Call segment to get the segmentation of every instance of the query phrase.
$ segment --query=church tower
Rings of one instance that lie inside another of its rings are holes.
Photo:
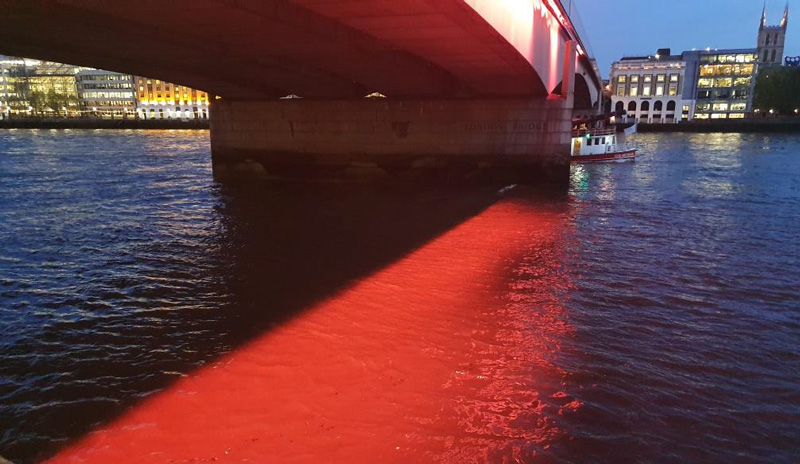
[[[763,10],[759,30],[757,46],[759,68],[777,66],[781,66],[783,59],[785,39],[788,22],[789,7],[788,1],[782,18],[779,25],[767,25],[766,10],[766,2]]]

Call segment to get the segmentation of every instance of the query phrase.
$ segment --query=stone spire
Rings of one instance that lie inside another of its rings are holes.
[[[789,10],[789,4],[788,0],[787,1],[784,12],[781,22],[781,27],[785,28],[788,24]]]

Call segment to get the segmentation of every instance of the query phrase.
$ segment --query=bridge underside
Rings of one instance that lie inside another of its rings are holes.
[[[212,149],[215,175],[222,177],[255,174],[284,178],[341,179],[387,179],[416,181],[537,183],[541,181],[564,183],[568,178],[569,133],[563,129],[569,129],[572,112],[561,99],[430,100],[399,101],[377,98],[355,101],[217,102],[212,117]]]
[[[559,172],[556,177],[566,179],[574,68],[587,68],[575,55],[560,21],[543,0],[287,0],[138,0],[132,3],[103,0],[0,0],[5,22],[0,31],[0,53],[38,58],[120,71],[185,84],[221,97],[212,104],[212,148],[216,174],[224,175],[242,171],[262,171],[273,175],[342,173],[379,175],[406,172],[424,166],[430,173],[447,165],[466,175],[495,167],[523,171]],[[570,76],[562,99],[549,95],[566,76]],[[363,99],[375,91],[388,99]],[[277,100],[291,94],[302,96],[303,100]]]

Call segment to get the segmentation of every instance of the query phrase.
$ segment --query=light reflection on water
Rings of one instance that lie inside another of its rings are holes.
[[[800,428],[800,293],[800,247],[799,139],[790,136],[638,135],[642,157],[635,163],[575,167],[569,197],[517,189],[509,197],[490,192],[416,192],[336,186],[253,186],[233,190],[212,182],[205,133],[110,131],[7,131],[0,140],[0,453],[23,463],[52,455],[55,463],[81,457],[93,462],[169,462],[202,459],[353,462],[796,462]]]

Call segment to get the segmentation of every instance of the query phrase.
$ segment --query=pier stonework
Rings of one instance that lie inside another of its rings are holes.
[[[336,178],[443,179],[455,182],[486,179],[517,181],[565,183],[568,179],[571,108],[566,98],[549,98],[419,101],[402,101],[374,98],[352,101],[317,101],[300,99],[271,101],[214,101],[211,113],[211,134],[212,158],[215,176],[222,178],[254,173],[279,178],[325,179]]]

